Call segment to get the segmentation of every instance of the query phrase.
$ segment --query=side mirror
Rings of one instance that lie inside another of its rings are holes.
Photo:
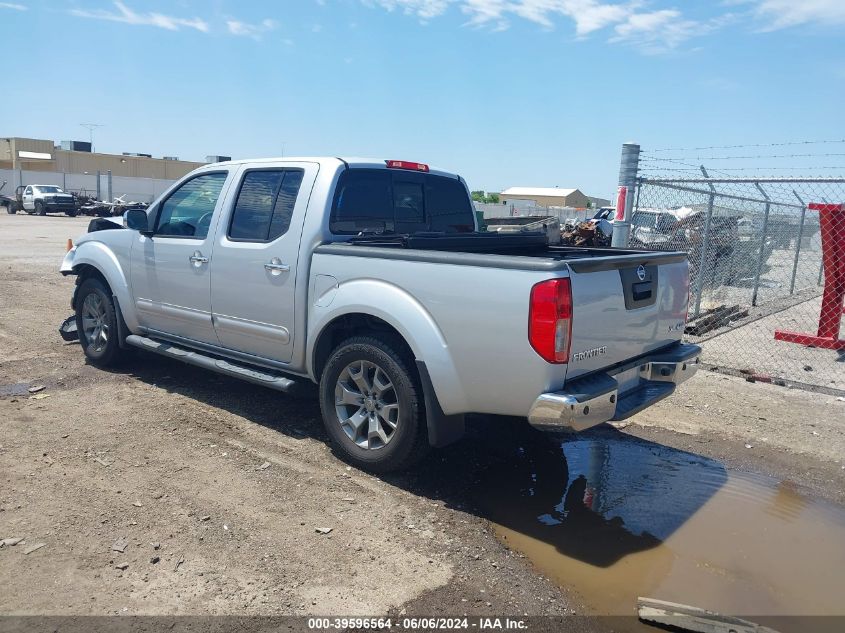
[[[145,210],[139,209],[128,209],[124,215],[124,226],[129,229],[138,231],[143,234],[148,236],[152,234],[149,230],[149,223],[147,214]]]

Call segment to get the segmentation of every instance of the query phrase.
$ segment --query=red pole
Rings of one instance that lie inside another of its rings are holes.
[[[808,208],[819,212],[825,282],[817,335],[807,334],[777,330],[774,334],[774,339],[815,347],[838,350],[845,350],[845,340],[839,338],[840,327],[845,299],[845,204],[830,204],[810,203]]]
[[[823,262],[826,279],[818,331],[818,337],[837,339],[839,335],[843,302],[845,295],[845,205],[821,204],[810,204],[809,208],[820,212],[820,227],[822,238]]]

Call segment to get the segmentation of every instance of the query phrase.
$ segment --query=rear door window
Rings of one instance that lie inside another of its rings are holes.
[[[243,179],[232,215],[228,235],[231,240],[265,242],[274,240],[286,233],[290,225],[292,213],[303,176],[302,169],[279,169],[248,171]]]
[[[356,234],[362,232],[413,233],[428,231],[439,232],[470,232],[474,230],[474,216],[466,189],[460,181],[454,178],[396,170],[351,168],[341,174],[337,187],[330,217],[330,230],[336,234]]]

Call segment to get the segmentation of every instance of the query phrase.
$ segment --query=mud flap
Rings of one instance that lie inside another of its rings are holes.
[[[77,328],[76,319],[75,314],[65,319],[62,323],[59,329],[59,333],[64,341],[75,341],[79,339],[79,334]]]
[[[443,411],[438,400],[425,363],[417,359],[416,364],[422,384],[428,429],[429,444],[433,447],[438,448],[446,446],[457,441],[463,437],[465,432],[465,416],[461,414],[447,416]]]

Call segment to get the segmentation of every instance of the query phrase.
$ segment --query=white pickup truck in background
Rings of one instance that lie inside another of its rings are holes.
[[[432,446],[443,446],[463,436],[465,413],[527,416],[536,427],[582,430],[609,420],[622,420],[666,396],[696,371],[700,348],[681,343],[688,301],[688,264],[683,253],[550,246],[545,235],[479,233],[466,184],[459,176],[407,161],[325,158],[286,158],[227,162],[201,167],[174,185],[146,210],[129,210],[124,217],[125,229],[98,219],[66,255],[60,272],[77,276],[73,323],[88,361],[103,367],[119,361],[129,347],[139,348],[288,393],[304,382],[318,383],[323,422],[334,445],[346,460],[378,472],[409,466]],[[74,337],[70,323],[63,327],[68,338]]]

